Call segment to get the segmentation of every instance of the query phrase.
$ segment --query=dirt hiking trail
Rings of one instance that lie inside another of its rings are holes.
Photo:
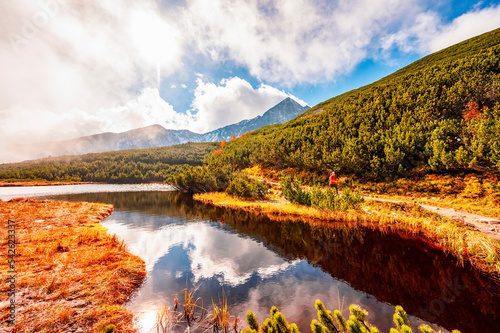
[[[500,241],[500,220],[494,218],[466,212],[458,211],[454,209],[448,208],[437,207],[425,204],[416,204],[422,208],[445,217],[452,219],[477,230],[495,239]],[[394,200],[371,197],[363,197],[367,200],[372,200],[396,203],[412,203],[406,201]]]

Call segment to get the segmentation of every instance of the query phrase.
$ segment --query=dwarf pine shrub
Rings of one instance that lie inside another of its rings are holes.
[[[112,324],[110,324],[105,327],[103,331],[100,332],[104,333],[112,333],[116,332],[116,326]]]
[[[252,311],[248,311],[246,315],[246,321],[249,326],[242,331],[242,333],[256,333],[260,332],[273,333],[300,333],[296,324],[294,323],[290,324],[285,318],[283,314],[273,305],[270,312],[270,317],[265,320],[260,326],[255,315]]]
[[[410,327],[410,324],[406,313],[402,307],[398,305],[395,309],[395,313],[393,317],[393,321],[395,322],[398,329],[398,330],[402,331],[404,326]]]
[[[264,198],[267,192],[267,188],[264,183],[256,180],[250,179],[249,177],[239,174],[237,174],[230,182],[228,187],[226,188],[225,193],[227,194],[249,199],[250,198]]]
[[[350,318],[346,322],[340,311],[336,310],[334,311],[333,316],[331,311],[327,310],[320,300],[316,300],[315,306],[318,311],[318,320],[313,320],[311,324],[311,329],[313,333],[379,333],[378,329],[368,324],[365,320],[368,315],[368,312],[361,308],[359,305],[353,304],[349,306]],[[393,320],[397,328],[391,328],[389,333],[413,333],[406,313],[402,307],[398,305],[395,309]],[[418,327],[418,330],[422,333],[438,333],[427,325],[423,324]],[[453,330],[452,333],[461,333],[457,330]]]
[[[222,191],[226,189],[229,184],[230,180],[233,175],[233,169],[229,166],[210,166],[212,167],[206,166],[190,166],[176,173],[170,177],[169,182],[179,190],[190,193],[200,193],[218,191]]]
[[[359,191],[355,194],[353,194],[349,187],[344,188],[341,195],[336,195],[336,193],[333,189],[329,188],[324,189],[318,186],[313,187],[311,190],[302,190],[300,182],[287,176],[282,178],[281,182],[283,197],[293,203],[308,205],[317,208],[327,210],[339,210],[356,209],[364,200]]]
[[[283,196],[290,202],[305,205],[311,205],[311,195],[309,191],[302,190],[300,180],[299,182],[296,178],[292,178],[288,176],[284,176],[281,180],[281,184]]]
[[[346,321],[339,310],[335,310],[333,313],[325,308],[324,304],[320,300],[316,300],[315,306],[319,320],[313,319],[310,326],[313,333],[380,333],[377,328],[368,324],[365,320],[369,313],[356,304],[353,304],[349,306],[350,318]],[[271,309],[269,318],[265,319],[262,325],[259,324],[255,315],[252,311],[248,311],[246,315],[246,321],[248,325],[241,333],[300,333],[295,323],[290,324],[274,305]],[[395,309],[393,320],[397,328],[391,328],[389,333],[413,333],[406,313],[402,307],[398,305]],[[417,328],[422,333],[438,333],[427,325],[423,324]],[[457,330],[453,330],[452,333],[461,333]]]

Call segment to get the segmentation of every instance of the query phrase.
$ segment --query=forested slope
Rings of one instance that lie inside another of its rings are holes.
[[[500,171],[500,28],[426,57],[370,85],[346,93],[319,104],[297,118],[285,124],[263,128],[228,144],[220,156],[228,163],[246,166],[258,163],[280,169],[295,168],[316,173],[324,173],[333,170],[362,177],[382,178],[406,176],[416,169],[425,171],[470,170]]]
[[[163,182],[175,172],[180,170],[187,165],[200,165],[204,162],[206,155],[211,153],[221,145],[217,143],[189,143],[180,145],[164,147],[126,150],[82,155],[64,156],[12,164],[0,165],[0,179],[22,180],[31,179],[58,180],[62,180],[121,183],[156,182]]]

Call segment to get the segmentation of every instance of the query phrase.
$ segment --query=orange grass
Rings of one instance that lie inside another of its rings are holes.
[[[309,223],[316,221],[340,222],[343,227],[353,228],[358,227],[367,227],[379,230],[397,232],[422,237],[435,246],[439,246],[456,257],[461,262],[468,260],[475,267],[487,274],[496,278],[500,278],[500,242],[493,239],[479,232],[464,226],[454,221],[426,211],[414,204],[381,203],[368,200],[362,210],[336,211],[328,211],[290,203],[285,200],[261,201],[247,201],[221,193],[204,193],[194,195],[194,199],[213,205],[247,210],[265,214],[274,220],[282,220],[290,217],[299,218]]]
[[[7,322],[9,311],[7,302],[0,302],[0,332],[64,332],[68,331],[101,332],[108,324],[114,324],[119,332],[135,332],[132,313],[122,306],[142,282],[146,274],[143,260],[129,253],[122,242],[114,235],[109,235],[106,230],[99,222],[112,213],[112,206],[104,204],[27,199],[14,199],[8,202],[0,201],[0,252],[3,257],[0,263],[0,268],[4,273],[8,270],[6,257],[8,244],[7,237],[7,219],[16,220],[16,268],[17,272],[16,291],[17,314],[15,326]],[[0,294],[6,295],[10,285],[4,277],[0,284]]]
[[[155,331],[159,333],[163,333],[177,331],[189,332],[190,330],[197,331],[201,328],[203,332],[209,331],[209,327],[215,327],[215,325],[210,319],[207,309],[204,308],[203,301],[200,297],[195,297],[195,293],[197,292],[197,287],[193,290],[189,290],[186,281],[186,288],[175,294],[174,304],[174,308],[172,311],[165,305],[162,310],[157,313],[156,323],[151,331]],[[180,293],[184,293],[184,307],[182,311],[178,311],[178,301]]]

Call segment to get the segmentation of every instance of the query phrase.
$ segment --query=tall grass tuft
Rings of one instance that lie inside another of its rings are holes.
[[[224,292],[223,294],[222,300],[219,300],[220,304],[218,307],[212,299],[212,313],[213,311],[212,320],[212,328],[215,333],[219,332],[226,333],[233,332],[237,333],[239,326],[239,320],[236,316],[233,321],[232,318],[228,310],[227,298]]]
[[[228,303],[224,292],[222,300],[220,300],[218,305],[212,300],[211,314],[208,309],[204,308],[202,299],[195,296],[197,289],[189,290],[186,283],[186,288],[175,295],[174,304],[174,308],[172,311],[165,305],[157,315],[156,323],[150,332],[161,333],[168,333],[176,331],[192,332],[207,332],[211,331],[215,333],[240,333],[240,328],[239,319],[230,315],[228,308]],[[178,294],[180,293],[184,296],[183,309],[178,309]]]

